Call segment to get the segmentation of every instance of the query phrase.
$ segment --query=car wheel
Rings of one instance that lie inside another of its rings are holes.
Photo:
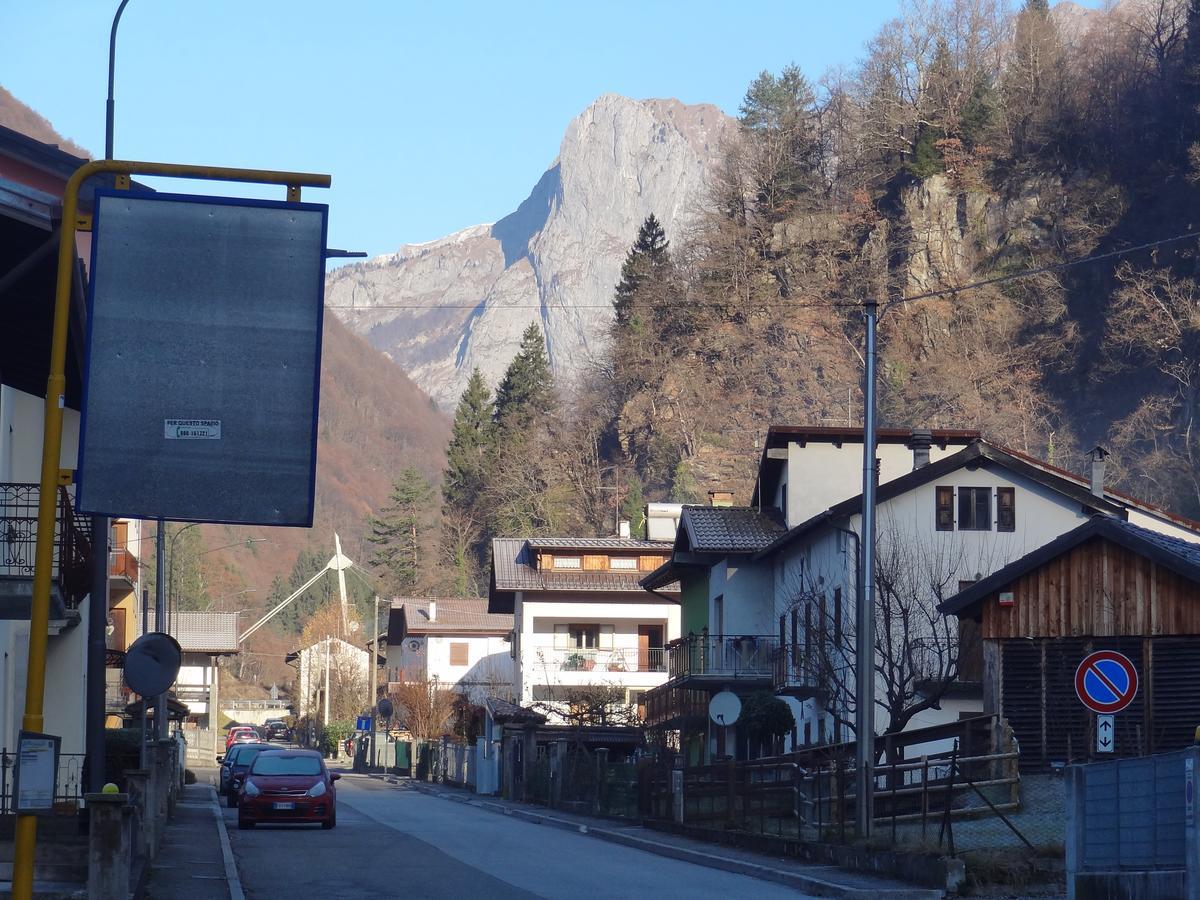
[[[327,820],[323,821],[321,825],[324,830],[328,830],[333,829],[336,825],[336,811],[334,811]]]
[[[227,795],[227,806],[230,808],[235,808],[238,806],[236,794],[230,791]]]
[[[238,823],[238,828],[242,830],[249,830],[254,828],[256,823],[255,822],[246,820],[239,818]]]

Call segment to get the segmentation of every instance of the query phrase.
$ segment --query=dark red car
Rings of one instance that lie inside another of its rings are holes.
[[[239,789],[238,798],[238,826],[243,829],[252,828],[259,823],[320,823],[323,828],[330,829],[336,826],[336,782],[341,776],[336,773],[329,773],[319,752],[311,750],[265,750],[256,756]]]

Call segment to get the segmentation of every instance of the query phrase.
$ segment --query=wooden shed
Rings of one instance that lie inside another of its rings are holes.
[[[1192,744],[1200,718],[1200,533],[1195,544],[1142,528],[1116,518],[1099,516],[965,589],[942,604],[940,611],[977,622],[983,646],[983,712],[998,714],[1009,723],[1020,745],[1022,768],[1030,769],[1115,755],[1097,752],[1096,718],[1076,696],[1074,673],[1085,656],[1095,650],[1115,650],[1127,656],[1138,670],[1139,686],[1135,699],[1115,718],[1115,754],[1128,756],[1177,749]]]

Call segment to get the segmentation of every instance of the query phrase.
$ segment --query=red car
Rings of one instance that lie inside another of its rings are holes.
[[[239,789],[238,798],[238,827],[244,829],[252,828],[259,823],[320,823],[322,828],[330,829],[336,826],[336,782],[341,776],[336,773],[329,773],[319,752],[311,750],[265,750],[256,756]]]

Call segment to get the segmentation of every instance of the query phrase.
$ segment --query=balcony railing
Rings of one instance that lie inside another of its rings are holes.
[[[138,560],[134,554],[126,548],[118,548],[109,552],[109,574],[111,578],[119,578],[127,580],[131,585],[137,582],[139,565]]]
[[[703,634],[680,638],[668,644],[669,673],[672,680],[698,677],[758,679],[772,679],[774,671],[774,655],[779,646],[777,638],[770,636],[742,635],[737,636],[725,635],[719,636]]]
[[[690,689],[663,685],[647,692],[644,696],[646,709],[645,718],[648,727],[678,727],[686,721],[702,721],[707,718],[710,695],[707,691]]]
[[[820,692],[822,684],[821,673],[817,655],[802,645],[788,644],[777,648],[774,659],[773,684],[776,691],[802,698],[814,697]]]
[[[537,651],[541,658],[552,671],[568,672],[666,672],[664,648],[637,649],[627,648],[611,650],[577,649],[541,649]]]
[[[0,482],[0,577],[32,578],[34,573],[40,488],[38,484]],[[70,496],[65,487],[59,487],[52,562],[52,579],[59,584],[67,608],[75,608],[90,591],[90,572],[91,536],[89,522],[73,509]]]

